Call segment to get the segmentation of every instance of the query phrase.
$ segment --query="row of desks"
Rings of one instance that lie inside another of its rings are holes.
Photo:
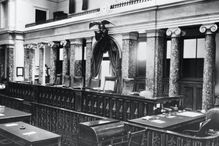
[[[4,113],[0,113],[0,145],[3,146],[49,146],[47,145],[54,146],[60,146],[61,144],[61,136],[56,134],[39,128],[26,123],[24,122],[30,122],[31,120],[31,114],[17,110],[7,107],[5,107]]]
[[[135,124],[145,127],[149,127],[161,129],[168,130],[172,130],[181,129],[187,127],[191,125],[198,124],[199,126],[199,123],[205,120],[205,114],[201,113],[202,112],[190,111],[176,111],[176,112],[161,114],[157,115],[147,116],[135,119],[129,120],[129,122]],[[191,128],[193,128],[192,126]]]

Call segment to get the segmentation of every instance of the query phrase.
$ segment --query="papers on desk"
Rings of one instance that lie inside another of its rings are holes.
[[[17,126],[19,124],[15,123],[9,123],[4,125],[7,127]]]
[[[165,121],[157,119],[153,120],[150,121],[153,122],[161,124],[165,123]]]
[[[25,135],[29,136],[37,133],[35,131],[31,131],[29,132],[24,133],[21,135]]]
[[[182,116],[191,117],[195,117],[203,115],[202,113],[198,113],[189,111],[187,111],[180,113],[176,113],[177,115]]]
[[[146,116],[141,118],[144,120],[149,120],[153,117],[151,116]]]

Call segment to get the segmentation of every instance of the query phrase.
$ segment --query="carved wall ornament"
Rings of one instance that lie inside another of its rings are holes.
[[[201,33],[211,34],[216,32],[218,30],[218,26],[215,24],[205,24],[201,26],[200,29],[199,29]]]

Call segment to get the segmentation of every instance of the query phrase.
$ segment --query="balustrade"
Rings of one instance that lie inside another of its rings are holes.
[[[7,86],[6,91],[7,95],[13,97],[22,99],[29,102],[34,101],[38,103],[59,107],[76,111],[81,111],[86,113],[93,114],[100,116],[112,118],[125,121],[131,119],[142,117],[142,116],[155,114],[155,109],[158,108],[157,105],[162,105],[167,107],[176,105],[178,106],[182,104],[182,97],[162,97],[146,98],[139,96],[132,96],[117,94],[98,92],[91,90],[81,90],[68,88],[64,88],[49,86],[44,86],[28,84],[16,83],[9,82]]]
[[[92,121],[102,119],[104,118],[90,114],[88,114],[84,113],[57,107],[55,106],[50,106],[45,104],[33,103],[32,108],[32,123],[33,125],[47,130],[58,134],[62,135],[62,145],[78,145],[78,143],[79,123],[83,122]]]
[[[111,5],[110,8],[110,9],[121,8],[119,7],[129,6],[135,4],[147,2],[151,1],[153,0],[133,0],[131,1],[122,2],[115,4]]]
[[[146,146],[218,146],[219,144],[219,135],[217,134],[212,135],[210,136],[202,137],[192,136],[171,131],[158,129],[150,128],[147,127],[146,131],[142,140],[140,141],[142,142],[141,145]],[[131,132],[138,131],[146,128],[141,126],[129,123],[126,123],[125,125],[125,129],[128,131],[133,131]]]

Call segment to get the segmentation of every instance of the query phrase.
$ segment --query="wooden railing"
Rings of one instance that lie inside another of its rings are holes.
[[[6,89],[6,94],[13,97],[20,98],[29,101],[35,101],[39,103],[60,107],[77,111],[81,111],[102,116],[113,118],[126,121],[125,120],[129,119],[136,118],[146,115],[154,114],[154,107],[158,104],[164,104],[168,102],[176,101],[179,102],[182,98],[176,97],[169,98],[168,97],[148,99],[138,96],[129,96],[114,94],[107,93],[103,93],[87,90],[79,90],[67,88],[61,88],[55,87],[34,85],[17,83],[9,82]]]
[[[80,90],[68,88],[45,86],[9,82],[7,86],[5,94],[12,97],[24,99],[26,101],[30,102],[34,101],[38,103],[45,104],[58,107],[77,111],[81,111],[87,113],[116,119],[126,121],[127,119],[131,119],[154,114],[157,107],[157,105],[162,105],[173,106],[176,104],[182,106],[182,96],[176,97],[162,97],[146,98],[139,96],[132,96],[117,94],[98,92],[91,90]]]
[[[93,115],[66,109],[48,105],[36,103],[32,103],[32,124],[36,126],[47,130],[58,134],[62,135],[62,146],[68,146],[73,145],[77,146],[78,144],[78,138],[79,128],[78,124],[81,122],[94,121],[94,120],[103,119],[103,117],[101,117]]]
[[[141,138],[141,141],[143,146],[218,146],[219,144],[219,135],[217,134],[212,135],[210,136],[202,137],[192,136],[176,132],[165,130],[158,129],[146,127],[141,127],[141,126],[129,123],[126,123],[125,127],[127,131],[137,131],[147,128],[142,140]]]

